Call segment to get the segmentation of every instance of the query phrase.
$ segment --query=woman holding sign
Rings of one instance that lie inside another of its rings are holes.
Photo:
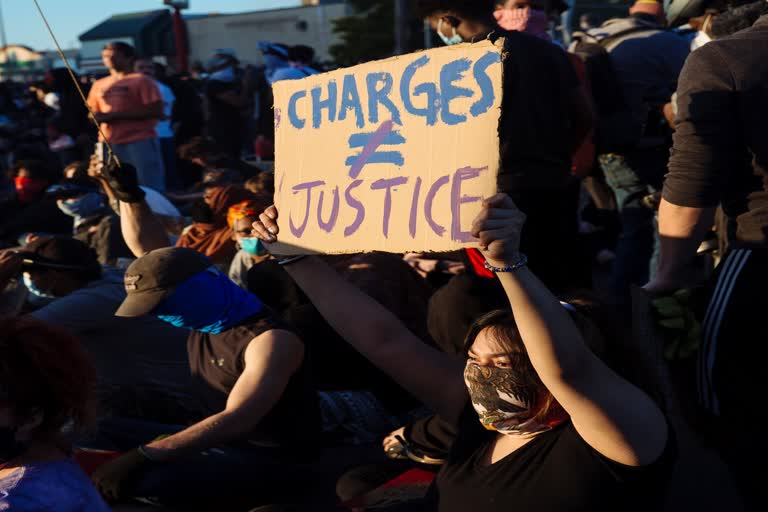
[[[428,498],[433,509],[445,512],[528,510],[656,510],[674,453],[673,435],[661,411],[648,395],[613,372],[586,347],[582,331],[593,339],[598,329],[587,317],[560,303],[526,266],[527,258],[519,252],[519,241],[525,218],[508,196],[499,194],[486,201],[473,226],[473,236],[479,239],[488,268],[499,275],[512,310],[495,312],[477,321],[467,338],[467,361],[463,365],[422,343],[385,309],[339,277],[319,259],[310,257],[283,260],[287,270],[337,332],[359,351],[446,420],[456,425],[459,434]],[[254,225],[255,233],[267,243],[276,241],[278,211],[271,206]]]

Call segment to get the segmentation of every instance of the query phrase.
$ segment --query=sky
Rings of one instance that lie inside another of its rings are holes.
[[[130,0],[126,1],[104,0],[38,0],[41,7],[62,47],[71,48],[80,46],[78,36],[114,14],[163,8],[163,0]],[[55,47],[37,12],[33,0],[0,0],[5,28],[7,43],[25,45],[39,51]],[[301,0],[190,0],[189,13],[204,13],[211,12],[228,13],[268,9],[300,5]]]

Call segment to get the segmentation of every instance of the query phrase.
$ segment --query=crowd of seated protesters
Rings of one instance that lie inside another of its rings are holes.
[[[98,134],[61,71],[30,87],[0,82],[0,410],[0,510],[117,510],[328,511],[664,510],[683,507],[759,510],[765,501],[764,472],[750,463],[768,452],[759,430],[763,417],[758,376],[765,336],[757,298],[765,283],[764,185],[766,146],[768,3],[743,0],[683,2],[636,1],[625,15],[597,24],[585,16],[567,51],[552,27],[568,5],[553,0],[417,0],[412,11],[445,45],[503,39],[505,77],[499,126],[500,162],[496,195],[486,198],[471,228],[478,247],[453,252],[328,254],[290,257],[271,252],[280,235],[273,163],[245,160],[272,148],[271,83],[302,78],[319,70],[309,47],[260,42],[266,69],[243,66],[231,48],[216,49],[204,78],[140,71],[153,63],[124,42],[109,43],[101,54],[109,75],[86,86]],[[165,121],[163,165],[170,174],[161,176],[157,124]],[[127,101],[115,105],[105,91],[119,82]],[[258,108],[269,114],[269,129],[259,132],[255,121]],[[721,242],[714,254],[701,243],[714,237]]]

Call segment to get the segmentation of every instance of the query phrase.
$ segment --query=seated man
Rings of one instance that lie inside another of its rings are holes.
[[[154,497],[165,504],[184,507],[254,505],[254,501],[275,499],[281,484],[290,480],[280,468],[287,468],[312,446],[320,427],[317,398],[310,385],[302,340],[279,322],[257,297],[238,287],[201,254],[191,249],[167,247],[167,238],[142,198],[135,181],[125,182],[132,168],[125,166],[118,176],[114,169],[104,169],[105,183],[111,184],[121,201],[121,219],[127,244],[139,258],[126,270],[125,285],[128,297],[115,314],[126,317],[149,315],[189,331],[188,350],[194,389],[203,404],[207,417],[185,429],[115,420],[102,426],[101,433],[112,440],[118,449],[135,448],[93,475],[97,486],[107,498]]]
[[[185,332],[152,318],[130,319],[114,317],[114,313],[125,298],[121,271],[103,270],[96,258],[96,254],[81,241],[65,237],[41,237],[28,245],[23,253],[5,252],[0,262],[0,291],[15,276],[22,276],[30,296],[47,305],[28,313],[31,317],[57,327],[64,328],[77,335],[93,360],[98,373],[97,390],[103,412],[125,415],[141,415],[159,420],[177,422],[194,414],[198,407],[188,393],[190,376],[184,346]]]

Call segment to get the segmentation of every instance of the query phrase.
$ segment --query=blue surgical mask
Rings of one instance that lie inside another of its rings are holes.
[[[451,27],[453,34],[450,38],[444,35],[442,31],[443,19],[441,19],[438,24],[437,33],[438,35],[445,44],[445,45],[450,46],[463,43],[464,41],[462,37],[458,34],[456,28],[452,26]]]
[[[33,282],[29,273],[25,272],[22,277],[23,278],[23,282],[27,289],[31,293],[37,297],[44,299],[54,299],[57,297],[49,292],[45,291],[41,289]]]
[[[59,209],[65,214],[75,218],[76,220],[89,218],[101,212],[105,208],[103,196],[97,192],[92,192],[75,199],[71,199],[57,202]]]
[[[263,246],[260,239],[256,238],[244,238],[239,242],[241,249],[251,255],[258,256],[262,256],[266,254],[266,251]]]
[[[177,327],[213,334],[218,334],[238,325],[244,320],[265,309],[263,303],[255,296],[239,287],[215,267],[211,267],[181,283],[170,296],[164,299],[151,313],[159,319]]]

